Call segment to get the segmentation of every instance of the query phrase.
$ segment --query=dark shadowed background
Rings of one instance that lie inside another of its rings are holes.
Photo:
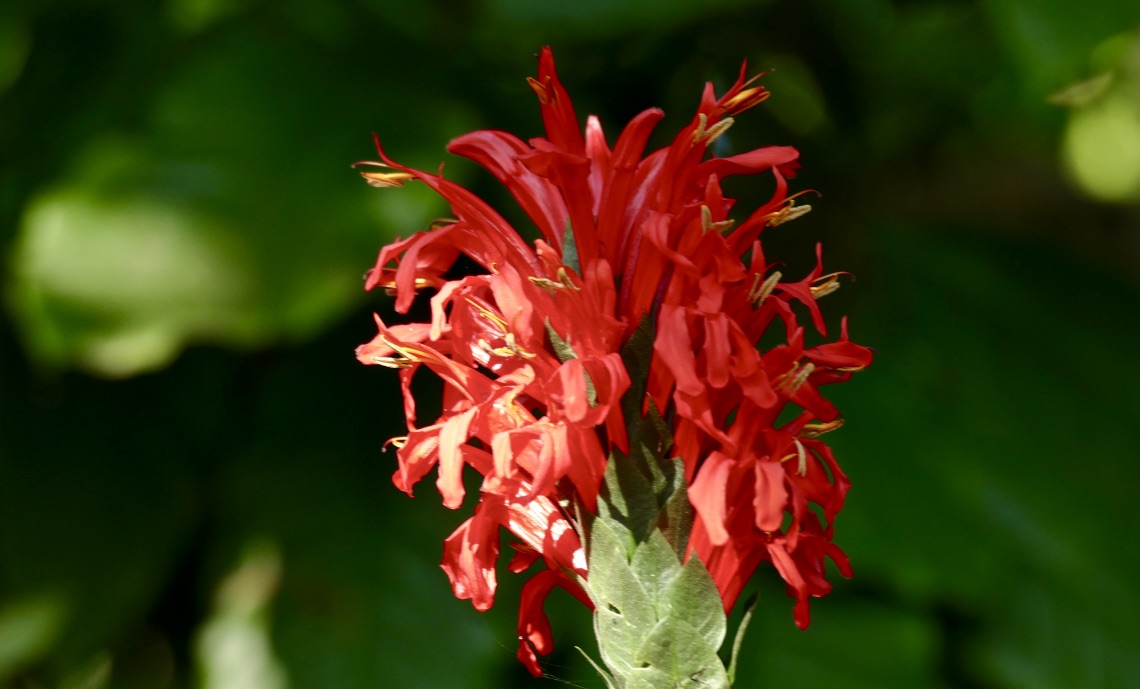
[[[730,85],[745,57],[775,95],[732,127],[725,153],[773,143],[799,147],[804,165],[793,189],[818,189],[814,213],[765,235],[767,253],[795,277],[811,267],[815,241],[825,242],[825,267],[855,274],[822,303],[833,327],[849,313],[853,338],[877,349],[875,365],[831,393],[848,420],[830,439],[855,485],[835,532],[857,574],[815,605],[809,631],[794,628],[790,600],[769,567],[759,573],[760,611],[745,643],[739,687],[824,688],[1090,689],[1140,687],[1140,597],[1134,584],[1140,565],[1140,400],[1135,396],[1140,263],[1140,7],[1110,0],[603,1],[193,0],[4,0],[0,19],[0,687],[15,689],[289,689],[558,687],[556,679],[532,680],[513,658],[519,578],[504,571],[497,606],[485,615],[454,599],[438,563],[443,539],[466,515],[443,509],[429,479],[411,501],[389,483],[395,457],[381,447],[403,429],[395,374],[355,363],[352,349],[375,334],[371,313],[392,308],[384,294],[363,294],[361,276],[383,243],[422,228],[446,210],[421,187],[371,190],[348,166],[372,155],[372,131],[401,162],[446,172],[519,218],[490,176],[444,152],[448,139],[478,127],[540,135],[538,110],[527,84],[539,47],[550,43],[580,114],[598,113],[612,140],[628,118],[651,105],[666,109],[658,145],[690,119],[704,81]],[[551,601],[557,647],[547,670],[571,686],[602,686],[572,647],[593,645],[586,609],[557,594]],[[746,210],[770,194],[770,181],[753,179],[728,187]]]

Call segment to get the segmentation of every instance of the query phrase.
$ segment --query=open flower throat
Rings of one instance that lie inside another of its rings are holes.
[[[536,655],[553,647],[541,603],[553,586],[562,586],[590,604],[578,582],[589,579],[578,518],[595,511],[607,459],[614,450],[629,452],[629,425],[620,401],[632,384],[620,352],[645,318],[653,325],[653,348],[642,408],[654,403],[672,431],[671,455],[682,459],[695,519],[688,546],[709,569],[728,611],[760,562],[771,561],[796,599],[795,620],[801,628],[809,624],[808,597],[826,594],[825,558],[849,576],[849,562],[832,540],[833,523],[850,484],[820,435],[841,425],[837,410],[818,392],[822,385],[843,381],[872,361],[870,351],[848,340],[845,321],[837,341],[805,348],[802,314],[821,335],[826,335],[817,300],[838,288],[837,274],[824,274],[821,263],[800,280],[787,280],[764,258],[760,233],[809,211],[787,194],[787,181],[798,166],[795,148],[772,146],[718,159],[708,149],[742,112],[762,102],[769,93],[743,75],[719,98],[707,84],[696,115],[667,147],[645,154],[646,141],[664,112],[652,108],[632,119],[611,147],[596,117],[587,118],[584,133],[547,48],[541,51],[534,88],[547,136],[525,141],[502,131],[477,131],[452,140],[447,150],[478,162],[504,184],[543,235],[532,246],[486,202],[442,176],[408,168],[379,153],[381,162],[358,163],[370,184],[386,188],[418,179],[450,203],[453,217],[382,248],[365,286],[393,290],[397,312],[407,313],[418,293],[430,293],[431,322],[388,325],[377,316],[378,336],[356,350],[360,362],[398,368],[408,426],[407,436],[393,441],[399,448],[395,485],[407,492],[434,467],[445,506],[456,509],[465,502],[464,469],[469,466],[483,476],[475,512],[445,541],[443,565],[456,595],[484,611],[494,602],[500,526],[518,538],[509,569],[542,568],[525,586],[520,614],[520,659],[537,673]],[[734,202],[722,194],[723,177],[759,174],[774,176],[776,193],[745,218],[729,219]],[[443,379],[443,413],[433,423],[419,427],[410,382],[421,366]],[[449,281],[444,277],[461,253],[483,268],[481,273]],[[781,344],[762,352],[757,344],[770,326],[782,332]]]

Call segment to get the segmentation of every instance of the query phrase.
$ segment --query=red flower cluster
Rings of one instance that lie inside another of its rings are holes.
[[[728,611],[759,562],[771,561],[798,600],[794,617],[801,628],[808,625],[808,597],[826,594],[825,557],[849,575],[848,561],[832,540],[832,524],[850,485],[826,445],[815,437],[841,424],[836,409],[819,394],[819,386],[844,380],[871,362],[870,351],[849,341],[845,324],[839,340],[807,349],[793,303],[804,309],[821,335],[825,330],[816,300],[838,287],[837,274],[824,275],[819,265],[800,281],[787,281],[764,260],[760,232],[810,210],[787,195],[786,179],[794,175],[799,152],[789,147],[767,147],[725,158],[708,157],[709,146],[733,124],[733,116],[763,101],[769,92],[741,76],[722,97],[706,86],[696,116],[667,147],[643,156],[648,136],[664,113],[652,108],[632,119],[611,149],[596,118],[588,118],[584,133],[547,48],[531,85],[539,100],[547,136],[525,142],[503,131],[478,131],[453,140],[447,150],[480,163],[506,186],[543,235],[531,248],[490,205],[444,177],[399,165],[384,154],[361,174],[374,186],[395,186],[418,179],[450,203],[454,217],[383,248],[365,286],[395,290],[397,312],[406,313],[418,291],[431,289],[431,322],[387,326],[378,316],[379,335],[356,351],[361,362],[399,368],[409,432],[400,440],[395,484],[407,492],[435,466],[444,505],[458,509],[466,496],[461,476],[466,465],[484,477],[475,511],[446,541],[443,565],[456,595],[484,611],[494,602],[500,525],[520,539],[510,569],[519,573],[541,558],[547,567],[526,584],[520,616],[520,659],[537,675],[535,651],[548,654],[553,644],[541,604],[552,586],[561,585],[590,605],[574,576],[589,577],[575,516],[577,509],[594,511],[607,458],[614,448],[628,451],[627,423],[619,403],[631,382],[618,353],[643,318],[652,316],[656,330],[647,392],[674,432],[673,454],[683,460],[697,518],[689,544],[711,571]],[[720,181],[727,176],[772,173],[776,194],[735,227]],[[445,381],[443,412],[433,424],[417,428],[411,378],[424,365]],[[462,253],[486,272],[449,281],[443,277]],[[784,325],[786,343],[761,352],[756,344],[774,321]],[[777,422],[788,404],[799,411],[790,422]]]

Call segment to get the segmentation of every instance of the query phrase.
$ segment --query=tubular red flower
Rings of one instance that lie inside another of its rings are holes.
[[[683,461],[696,518],[689,543],[711,574],[729,611],[758,564],[771,561],[796,599],[795,623],[808,625],[808,598],[828,592],[823,563],[830,558],[849,576],[847,559],[831,538],[850,483],[820,435],[841,425],[837,409],[820,394],[820,387],[845,380],[871,363],[871,351],[850,341],[844,319],[839,340],[806,346],[803,313],[822,339],[827,333],[818,300],[838,287],[837,274],[824,275],[820,249],[816,267],[800,280],[787,281],[766,262],[759,235],[806,212],[786,192],[799,164],[796,148],[772,146],[719,159],[708,148],[746,110],[767,99],[768,92],[742,75],[720,98],[706,85],[696,114],[669,145],[645,155],[646,141],[664,113],[652,108],[632,119],[611,149],[598,118],[589,117],[584,131],[546,47],[531,85],[538,98],[547,136],[526,142],[506,132],[479,131],[453,139],[447,150],[480,163],[503,184],[544,236],[531,247],[490,205],[442,176],[401,166],[376,145],[386,173],[367,172],[370,183],[422,181],[449,203],[454,217],[382,249],[365,285],[394,291],[396,311],[407,314],[417,294],[432,289],[430,322],[388,325],[377,316],[379,334],[356,351],[361,362],[399,368],[408,432],[398,443],[396,485],[407,493],[435,467],[444,505],[458,510],[468,499],[462,478],[468,468],[483,477],[474,514],[445,541],[443,565],[456,595],[484,611],[494,602],[500,526],[518,538],[512,572],[542,560],[545,567],[526,585],[520,617],[520,659],[537,675],[536,653],[548,653],[552,643],[541,603],[552,586],[563,586],[588,603],[579,584],[589,579],[579,520],[595,510],[607,459],[614,450],[629,451],[629,423],[620,403],[633,384],[619,353],[641,322],[648,317],[656,328],[645,397],[655,403],[673,432],[672,453]],[[771,173],[776,191],[737,225],[729,216],[735,203],[721,191],[724,177]],[[444,411],[432,424],[418,428],[411,380],[424,365],[444,382]],[[445,277],[461,254],[481,267],[475,274],[453,279]],[[774,323],[782,324],[785,341],[764,351],[757,343]]]

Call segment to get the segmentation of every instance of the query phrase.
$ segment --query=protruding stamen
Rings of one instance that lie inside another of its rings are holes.
[[[493,348],[482,338],[478,339],[476,343],[479,348],[492,354],[505,357],[516,356],[529,359],[537,356],[533,353],[528,351],[518,345],[515,334],[509,330],[508,324],[502,317],[471,299],[467,298],[469,304],[495,324],[501,332],[506,346]]]
[[[779,271],[774,271],[772,275],[770,276],[760,284],[761,273],[755,273],[753,284],[747,295],[748,301],[752,302],[756,307],[760,307],[775,288],[782,278],[782,273]]]
[[[547,86],[543,84],[533,77],[528,77],[527,82],[537,96],[542,105],[548,105],[551,99],[550,97],[551,93]]]
[[[796,448],[796,452],[785,456],[780,459],[781,464],[795,457],[797,460],[797,472],[801,477],[806,476],[807,470],[807,453],[806,449],[798,439],[793,438]]]
[[[378,173],[380,172],[360,172],[360,174],[370,186],[381,188],[399,187],[404,185],[404,182],[414,178],[414,175],[404,172]]]
[[[492,355],[503,357],[520,356],[524,358],[534,358],[536,355],[521,349],[514,343],[513,334],[507,334],[507,346],[494,348],[483,338],[479,338],[476,343],[480,349]]]
[[[837,429],[841,427],[844,423],[844,419],[837,419],[833,421],[824,423],[805,424],[800,433],[801,437],[808,439],[814,438]]]
[[[455,224],[459,222],[457,219],[451,218],[438,218],[430,223],[428,227],[429,230],[436,230],[442,227]]]
[[[502,317],[470,298],[465,299],[470,304],[480,313],[496,324],[503,333],[507,333],[509,329],[506,321]]]
[[[383,188],[403,186],[404,182],[415,177],[412,173],[400,171],[388,172],[362,171],[359,174],[363,177],[368,184],[375,187]],[[390,169],[393,167],[385,163],[373,161],[360,161],[353,164],[352,167],[369,166]]]
[[[822,276],[815,280],[815,284],[810,287],[810,291],[813,297],[817,300],[836,291],[841,287],[838,278],[842,273],[837,273]]]
[[[734,122],[733,117],[726,117],[709,128],[707,126],[707,116],[703,113],[698,113],[699,120],[697,128],[693,134],[692,144],[703,143],[707,146],[712,144],[730,128]]]
[[[561,284],[566,288],[576,291],[580,291],[582,289],[574,283],[567,270],[565,267],[560,267],[557,272],[557,275]]]
[[[776,389],[783,389],[789,397],[793,397],[807,380],[814,371],[815,367],[813,363],[809,362],[798,368],[795,367],[781,376],[781,381]]]
[[[384,446],[385,451],[386,450],[387,445],[391,445],[399,449],[403,448],[407,443],[410,437],[406,436],[398,436],[389,439]]]
[[[526,425],[528,421],[522,413],[516,399],[519,394],[519,390],[511,390],[499,400],[494,403],[494,407],[502,411],[505,410],[518,427]]]
[[[398,356],[371,356],[370,361],[375,364],[390,368],[399,369],[409,368],[421,362],[427,353],[414,347],[398,345],[382,335],[379,340],[386,346],[394,351]]]
[[[554,296],[557,290],[564,289],[564,285],[544,277],[530,276],[528,278],[531,282],[551,295]]]
[[[768,220],[766,225],[770,227],[774,227],[791,221],[808,213],[813,209],[810,205],[795,206],[794,201],[787,206],[779,211],[775,212]]]
[[[581,291],[580,287],[574,283],[565,267],[559,267],[556,273],[559,281],[555,281],[545,277],[533,276],[527,277],[531,282],[553,296],[557,290],[568,289],[575,291]]]
[[[735,222],[731,219],[713,222],[711,209],[706,205],[701,204],[701,217],[702,231],[705,235],[710,232],[715,232],[720,233],[732,227]]]
[[[744,89],[721,105],[726,111],[732,114],[736,114],[751,108],[767,99],[770,94],[763,86],[758,86]],[[760,74],[746,82],[751,83],[764,75]]]
[[[506,346],[490,350],[495,354],[499,356],[509,356],[514,355],[528,359],[536,358],[536,354],[530,352],[518,345],[514,333],[509,332],[505,334],[504,339]]]
[[[386,337],[381,336],[380,340],[401,357],[372,357],[373,362],[391,368],[408,368],[429,358],[435,359],[428,352],[411,345],[399,345],[393,342]]]
[[[390,281],[379,283],[375,286],[383,288],[388,295],[393,295],[397,293],[398,286],[394,279]],[[430,281],[424,278],[415,278],[413,282],[413,289],[418,291],[431,285]],[[366,272],[365,279],[368,279],[368,274]]]
[[[415,362],[399,357],[391,357],[371,356],[370,361],[374,364],[394,369],[403,369],[410,368],[415,365]]]

